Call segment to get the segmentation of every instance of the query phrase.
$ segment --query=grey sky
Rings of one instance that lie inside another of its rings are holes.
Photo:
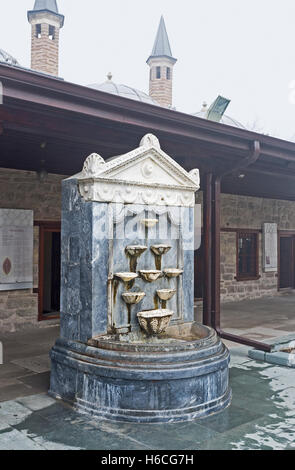
[[[178,60],[174,70],[174,104],[179,111],[194,112],[199,110],[204,99],[210,104],[219,93],[233,100],[226,112],[246,125],[258,121],[258,126],[261,130],[287,139],[295,136],[295,106],[290,99],[290,82],[295,81],[295,30],[294,26],[295,10],[294,0],[180,0],[58,0],[59,11],[65,15],[65,25],[61,33],[60,75],[66,80],[82,84],[105,82],[107,72],[112,71],[114,81],[148,91],[148,67],[145,62],[151,52],[161,14],[164,14],[173,54]],[[33,7],[34,0],[1,0],[0,33],[0,47],[15,56],[23,66],[30,66],[30,27],[26,18],[26,12]]]

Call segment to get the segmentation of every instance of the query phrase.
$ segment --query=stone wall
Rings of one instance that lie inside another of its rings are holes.
[[[48,175],[48,178],[43,182],[39,181],[35,172],[28,172],[5,169],[0,169],[0,208],[7,209],[29,209],[34,211],[34,221],[60,221],[61,213],[61,180],[65,177],[57,175]],[[32,290],[0,291],[0,332],[10,332],[30,326],[35,325],[41,325],[38,321],[38,294],[34,294]],[[38,287],[39,236],[39,226],[34,226],[34,247],[33,270],[34,288]]]
[[[278,283],[277,273],[264,273],[262,267],[262,255],[263,251],[262,238],[262,234],[259,234],[259,275],[261,276],[258,280],[238,281],[235,279],[236,275],[236,233],[222,232],[221,235],[221,302],[228,302],[237,300],[252,299],[277,294],[277,281]]]
[[[221,208],[221,228],[227,228],[254,229],[261,230],[264,222],[277,223],[279,230],[295,230],[295,203],[290,201],[258,198],[223,194]],[[236,300],[249,299],[278,294],[278,274],[273,272],[269,273],[265,273],[262,266],[263,246],[262,233],[259,234],[259,271],[260,279],[256,280],[242,281],[235,280],[236,272],[236,233],[222,232],[221,235],[221,301],[226,302]]]
[[[222,194],[221,199],[221,229],[248,229],[262,230],[262,226],[264,222],[277,223],[279,230],[295,230],[295,202],[288,201]],[[262,233],[259,234],[259,273],[260,277],[258,280],[238,281],[235,278],[237,274],[236,269],[236,232],[227,232],[224,230],[221,233],[221,298],[222,302],[228,302],[238,300],[258,298],[263,296],[278,295],[278,277],[277,273],[265,273],[262,266],[263,246]],[[197,202],[202,204],[202,193],[199,192]]]
[[[222,196],[221,215],[221,228],[242,228],[261,229],[264,222],[270,222],[277,223],[279,230],[295,230],[295,203],[291,201],[258,198],[223,194]]]

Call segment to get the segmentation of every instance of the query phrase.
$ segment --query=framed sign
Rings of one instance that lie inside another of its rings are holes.
[[[33,288],[33,211],[29,210],[0,209],[0,291],[9,290],[28,289]]]
[[[265,272],[277,272],[278,268],[278,245],[277,247],[278,239],[278,231],[276,223],[264,223],[263,226],[263,268]]]

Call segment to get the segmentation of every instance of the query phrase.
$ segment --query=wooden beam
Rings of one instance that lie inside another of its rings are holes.
[[[210,173],[205,175],[204,179],[205,179],[203,199],[203,232],[204,254],[204,276],[203,283],[204,281],[203,290],[203,323],[208,326],[211,326],[211,311],[212,289],[212,173]]]
[[[212,327],[216,329],[220,329],[220,219],[221,197],[221,181],[219,176],[215,176],[212,181],[212,281],[211,285],[212,293],[211,320]]]
[[[286,160],[295,162],[295,144],[290,142],[238,128],[214,122],[184,113],[120,97],[44,75],[28,70],[10,67],[0,63],[0,79],[3,85],[4,101],[7,105],[25,109],[34,108],[54,112],[63,119],[66,113],[86,119],[91,118],[100,119],[112,126],[124,124],[134,129],[147,129],[151,132],[159,133],[164,131],[168,135],[192,140],[198,144],[202,143],[211,150],[213,145],[232,153],[249,151],[251,142],[258,139],[261,143],[261,153],[267,157]]]

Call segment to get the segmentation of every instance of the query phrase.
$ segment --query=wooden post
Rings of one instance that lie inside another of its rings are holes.
[[[203,196],[203,221],[204,239],[204,275],[203,298],[203,324],[211,327],[211,306],[212,294],[211,290],[212,280],[212,211],[212,173],[210,173],[205,175],[205,184]]]
[[[212,275],[211,279],[212,281],[211,285],[212,291],[211,318],[211,326],[219,331],[220,327],[220,217],[221,195],[221,177],[215,176],[213,180],[212,189]]]

